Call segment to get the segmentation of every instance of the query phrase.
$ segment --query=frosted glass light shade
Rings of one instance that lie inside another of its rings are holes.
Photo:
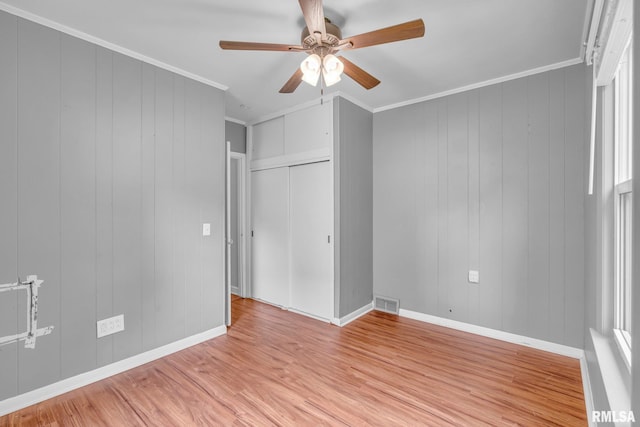
[[[319,78],[321,67],[322,62],[320,58],[317,54],[312,54],[303,60],[300,66],[300,68],[303,73],[302,80],[311,85],[316,86]]]
[[[333,85],[341,80],[341,75],[344,70],[344,65],[335,55],[329,54],[324,57],[322,70],[325,83],[327,87]]]

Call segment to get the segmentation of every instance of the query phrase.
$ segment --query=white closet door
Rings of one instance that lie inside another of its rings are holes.
[[[327,161],[318,163],[290,167],[291,261],[291,308],[326,319],[331,319],[333,315],[332,287],[333,283],[331,266],[332,262],[332,245],[328,242],[332,232],[333,220],[331,206],[331,164]]]
[[[289,172],[288,167],[252,172],[252,202],[253,222],[252,257],[253,297],[274,304],[289,308]]]

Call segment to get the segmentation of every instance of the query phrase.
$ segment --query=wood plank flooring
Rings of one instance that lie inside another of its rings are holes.
[[[248,299],[233,299],[233,324],[226,335],[83,388],[0,418],[0,426],[163,426],[218,425],[251,426],[276,425],[421,426],[541,425],[578,426],[587,425],[579,362],[569,358],[377,312],[370,313],[342,328],[327,324]]]

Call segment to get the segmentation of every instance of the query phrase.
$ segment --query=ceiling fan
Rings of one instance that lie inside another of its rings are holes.
[[[256,42],[228,41],[222,40],[218,43],[222,49],[233,50],[279,51],[298,52],[304,52],[308,54],[301,65],[280,90],[279,93],[293,93],[303,80],[315,87],[321,75],[325,85],[329,86],[340,81],[340,76],[343,72],[366,89],[370,89],[378,85],[380,81],[344,57],[335,55],[343,50],[349,50],[420,37],[424,36],[425,30],[423,19],[419,19],[342,39],[341,29],[324,16],[322,0],[299,0],[306,25],[302,32],[301,45],[292,45]]]

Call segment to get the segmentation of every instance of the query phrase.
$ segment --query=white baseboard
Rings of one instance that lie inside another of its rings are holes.
[[[587,416],[588,426],[591,427],[595,425],[592,419],[591,415],[595,409],[592,391],[588,369],[588,365],[585,353],[580,359],[580,364],[582,379],[584,398],[585,396],[585,404]]]
[[[400,316],[409,318],[458,330],[525,346],[577,359],[584,357],[584,350],[564,345],[502,331],[458,321],[403,309],[400,309],[399,314]]]
[[[327,323],[332,323],[329,319],[309,313],[290,307],[282,309],[304,316],[320,321]]]
[[[342,327],[373,310],[373,301],[364,306],[340,318],[336,318],[332,319],[332,323],[338,326]]]
[[[88,372],[80,374],[20,395],[0,401],[0,417],[43,401],[79,388],[142,365],[227,333],[224,325],[148,351]]]

